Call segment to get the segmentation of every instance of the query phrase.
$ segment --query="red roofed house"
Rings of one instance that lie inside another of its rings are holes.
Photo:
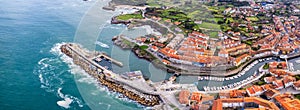
[[[188,105],[189,104],[189,100],[190,92],[187,90],[182,90],[179,94],[179,103],[182,104]]]
[[[235,59],[234,64],[236,66],[237,66],[247,61],[248,58],[250,58],[250,55],[246,54],[244,54],[240,56]]]
[[[202,98],[202,94],[198,92],[193,92],[191,97],[190,100],[192,101],[201,102]]]
[[[262,87],[260,86],[254,85],[246,89],[248,95],[251,96],[258,96],[262,94],[264,92]]]
[[[224,49],[221,49],[219,53],[218,52],[218,56],[223,57],[229,57],[229,56],[228,52]]]
[[[278,103],[279,101],[280,106],[285,110],[299,110],[300,106],[300,100],[298,99],[294,99],[290,93],[283,93],[285,94],[280,94],[282,95],[275,96],[275,99]]]
[[[275,89],[279,90],[284,88],[284,85],[282,80],[275,80],[277,81],[273,81],[273,85],[275,85]]]
[[[276,80],[276,77],[274,76],[270,76],[272,77],[265,77],[264,80],[266,83],[271,83]]]
[[[285,87],[289,87],[293,85],[293,84],[296,80],[294,77],[290,76],[286,76],[283,78],[283,82]]]
[[[280,92],[274,89],[270,89],[268,90],[264,93],[267,98],[270,99],[271,99],[280,94]]]
[[[158,47],[154,46],[151,46],[150,50],[154,52],[157,52],[158,51]]]

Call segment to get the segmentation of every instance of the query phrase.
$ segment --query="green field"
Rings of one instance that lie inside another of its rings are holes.
[[[145,50],[149,47],[147,45],[143,45],[139,47],[140,49]]]
[[[212,23],[204,22],[203,22],[197,26],[201,27],[199,28],[203,28],[216,30],[220,30],[220,25]]]
[[[143,16],[140,14],[123,14],[125,15],[121,15],[117,16],[118,21],[119,20],[123,20],[136,19],[143,19]]]
[[[218,32],[210,32],[209,35],[210,38],[218,38]]]

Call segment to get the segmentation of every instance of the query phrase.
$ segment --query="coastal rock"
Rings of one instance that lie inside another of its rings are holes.
[[[129,20],[119,20],[115,17],[113,17],[111,21],[111,24],[125,24],[126,25],[131,23],[131,21]]]
[[[114,7],[106,6],[104,7],[102,7],[102,9],[111,11],[115,11],[115,8]]]

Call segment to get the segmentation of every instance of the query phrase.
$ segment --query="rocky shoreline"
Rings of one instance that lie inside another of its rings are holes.
[[[123,24],[127,25],[131,23],[131,21],[129,20],[118,20],[116,17],[116,16],[111,19],[111,24]]]
[[[141,97],[137,94],[131,91],[126,90],[124,87],[124,85],[118,84],[113,81],[109,80],[102,74],[103,75],[98,76],[98,80],[99,80],[101,84],[109,88],[109,90],[120,93],[124,95],[128,98],[132,100],[136,101],[142,105],[147,106],[152,106],[159,105],[160,100],[159,97],[160,96],[155,96],[149,95],[153,97],[152,100],[146,100],[145,97]]]
[[[165,66],[161,62],[147,51],[145,50],[141,50],[137,45],[132,42],[131,43],[133,44],[131,45],[125,44],[124,41],[125,40],[129,42],[131,42],[127,40],[126,40],[124,36],[120,35],[122,36],[116,36],[112,38],[112,40],[116,46],[118,46],[122,48],[123,49],[127,49],[132,51],[138,58],[148,60],[146,61],[152,62],[153,65],[157,68],[167,71],[169,73],[173,73],[182,71],[178,69],[176,69],[178,70],[170,68],[169,68]],[[146,54],[141,54],[144,53]]]

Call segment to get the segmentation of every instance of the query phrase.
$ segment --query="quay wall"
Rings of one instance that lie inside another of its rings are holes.
[[[140,89],[133,88],[129,85],[124,84],[107,77],[102,73],[105,71],[105,70],[101,68],[97,68],[97,65],[93,65],[95,64],[85,56],[84,56],[77,51],[73,48],[70,47],[74,45],[75,44],[64,44],[66,45],[62,45],[61,48],[60,48],[63,53],[72,58],[74,63],[77,65],[78,65],[83,69],[89,74],[98,80],[102,85],[106,86],[109,90],[120,93],[127,97],[128,98],[137,102],[142,105],[147,106],[152,106],[159,105],[162,101],[161,97],[159,95],[146,93],[139,90]]]

